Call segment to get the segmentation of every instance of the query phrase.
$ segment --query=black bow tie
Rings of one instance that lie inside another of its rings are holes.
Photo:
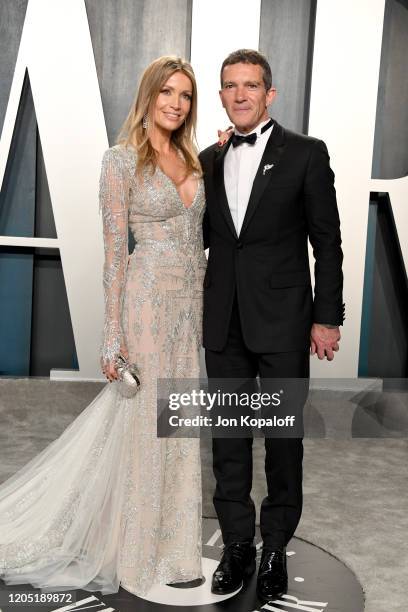
[[[255,144],[255,143],[257,139],[257,135],[255,132],[245,136],[239,135],[234,133],[231,140],[233,148],[234,147],[236,147],[246,142],[247,143],[251,145]]]
[[[237,147],[245,142],[251,145],[254,145],[257,139],[257,133],[255,132],[245,136],[240,135],[234,133],[231,138],[231,142],[233,147]],[[270,119],[267,124],[264,125],[261,130],[261,135],[267,130],[273,125],[273,121],[274,120]]]

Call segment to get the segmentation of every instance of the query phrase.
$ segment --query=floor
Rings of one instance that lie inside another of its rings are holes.
[[[375,390],[357,393],[313,390],[310,395],[305,414],[306,429],[304,467],[304,510],[296,536],[321,547],[345,563],[356,575],[363,587],[366,598],[365,612],[407,612],[408,558],[408,425],[406,395],[392,391],[381,395]],[[0,379],[0,482],[4,481],[60,434],[64,429],[98,393],[101,388],[100,383],[85,383],[51,382],[47,379],[5,379]],[[211,499],[214,483],[211,468],[211,454],[208,440],[202,440],[202,447],[204,516],[215,517]],[[254,444],[254,475],[253,498],[258,509],[265,492],[262,439],[255,439]]]

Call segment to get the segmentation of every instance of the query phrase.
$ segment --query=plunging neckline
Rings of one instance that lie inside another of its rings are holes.
[[[182,206],[184,210],[190,210],[193,206],[194,205],[198,195],[200,184],[199,178],[197,178],[197,188],[194,197],[192,201],[188,206],[184,204],[184,203],[178,190],[174,181],[163,171],[159,165],[157,165],[157,167],[164,177],[167,178],[173,187],[178,197],[179,202],[181,206]]]

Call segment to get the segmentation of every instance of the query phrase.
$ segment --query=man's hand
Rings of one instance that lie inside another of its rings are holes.
[[[218,129],[217,131],[218,137],[218,146],[223,146],[229,139],[232,135],[234,131],[234,130],[233,126],[229,126],[226,130],[222,130]]]
[[[310,339],[310,350],[312,355],[316,354],[321,361],[326,357],[330,361],[334,359],[334,353],[340,349],[338,343],[341,337],[339,327],[329,328],[321,324],[314,323],[311,330]]]

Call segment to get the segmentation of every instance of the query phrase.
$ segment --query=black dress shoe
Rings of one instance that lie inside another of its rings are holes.
[[[257,594],[262,603],[272,600],[287,592],[288,580],[286,558],[286,548],[273,548],[264,547],[263,550],[257,580]]]
[[[229,594],[241,587],[245,578],[253,574],[256,567],[256,548],[251,542],[235,542],[225,546],[220,563],[213,575],[211,590],[213,594]]]

